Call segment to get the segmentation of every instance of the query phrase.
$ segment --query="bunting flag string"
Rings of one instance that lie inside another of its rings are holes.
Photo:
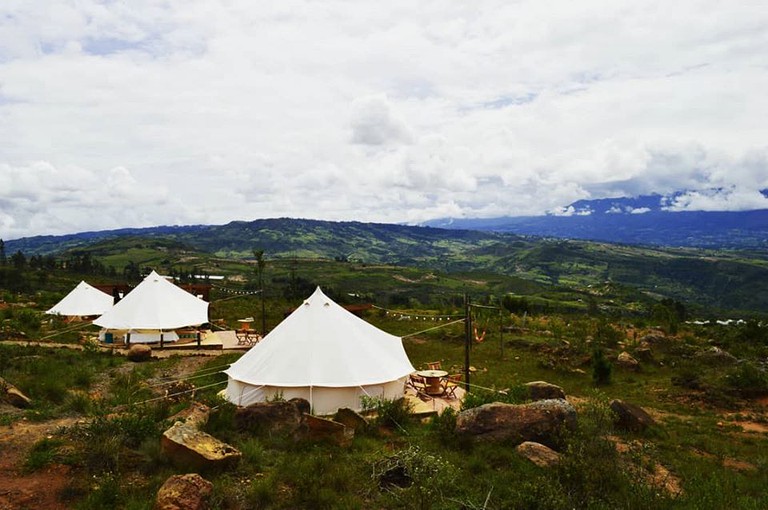
[[[261,291],[258,290],[254,291],[243,290],[239,289],[233,289],[221,286],[216,285],[212,285],[212,288],[217,289],[217,290],[228,294],[237,295],[246,295],[257,294]]]
[[[463,315],[425,315],[409,313],[387,309],[376,305],[372,305],[373,308],[384,311],[387,316],[395,318],[399,320],[431,321],[441,322],[453,320],[457,318],[463,318]]]

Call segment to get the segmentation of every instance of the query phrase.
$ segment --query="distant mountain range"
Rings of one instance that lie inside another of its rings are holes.
[[[649,296],[668,296],[689,303],[729,310],[765,310],[768,305],[768,255],[765,250],[716,251],[687,248],[662,248],[521,236],[506,232],[488,232],[401,225],[278,218],[250,221],[238,221],[223,225],[169,226],[84,233],[65,236],[42,236],[6,241],[5,248],[8,255],[20,250],[28,256],[56,253],[63,258],[87,254],[121,271],[128,260],[152,267],[156,265],[191,264],[190,260],[253,259],[253,250],[263,250],[269,259],[317,259],[370,264],[386,264],[430,269],[439,273],[477,272],[512,276],[540,284],[585,289],[608,282],[631,287]],[[765,226],[759,226],[752,231],[753,243],[765,242]],[[649,234],[670,229],[670,237],[674,231],[669,225],[646,223]],[[648,218],[660,211],[638,215],[602,214],[606,218],[633,219],[638,216]],[[744,219],[753,214],[765,225],[763,211],[748,213],[720,213]],[[695,212],[674,218],[697,218]],[[626,240],[637,243],[637,237],[627,234]],[[749,232],[743,223],[738,225],[739,232]],[[695,227],[706,232],[700,218]],[[730,244],[735,237],[731,234],[726,238]],[[563,235],[570,233],[563,227]]]
[[[577,201],[557,212],[542,216],[502,217],[482,219],[462,219],[450,218],[427,221],[422,225],[440,228],[500,232],[553,238],[591,240],[626,244],[655,246],[742,249],[756,249],[768,247],[768,209],[745,211],[672,211],[664,208],[678,194],[672,196],[652,195],[628,198],[615,198]]]

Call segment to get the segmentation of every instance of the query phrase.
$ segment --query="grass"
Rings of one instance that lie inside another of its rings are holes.
[[[728,367],[697,365],[694,354],[710,345],[709,339],[756,359],[766,353],[760,344],[726,331],[683,329],[678,338],[652,346],[653,361],[643,361],[638,372],[614,366],[609,383],[595,390],[589,361],[595,341],[602,343],[607,360],[613,361],[623,348],[633,353],[638,346],[626,319],[606,321],[584,316],[505,316],[505,324],[518,328],[500,337],[490,316],[486,341],[471,345],[470,357],[472,390],[467,407],[501,399],[511,402],[525,401],[524,382],[542,380],[559,385],[576,401],[580,414],[580,428],[566,439],[565,460],[560,467],[545,471],[520,458],[509,445],[478,444],[454,435],[455,414],[449,412],[425,424],[404,417],[401,410],[385,402],[372,403],[382,417],[381,426],[357,436],[348,448],[296,441],[278,434],[246,434],[233,428],[234,406],[222,403],[216,395],[223,385],[197,391],[196,398],[216,408],[205,430],[240,449],[244,456],[236,471],[207,474],[215,487],[212,505],[217,508],[499,508],[691,508],[768,508],[768,440],[762,435],[744,433],[735,425],[725,424],[723,402],[737,410],[747,405],[743,390],[765,380],[756,363]],[[148,508],[162,482],[175,471],[159,449],[159,439],[168,418],[185,404],[131,405],[158,395],[148,381],[175,370],[179,358],[126,365],[123,358],[107,354],[0,344],[0,375],[30,395],[35,403],[31,410],[0,418],[6,424],[22,418],[44,420],[66,416],[88,416],[89,422],[34,446],[25,463],[28,470],[40,470],[53,463],[68,462],[80,477],[69,491],[73,508]],[[429,320],[402,320],[403,315],[461,314],[461,301],[445,297],[436,308],[424,309],[412,302],[398,309],[400,316],[373,311],[366,318],[386,331],[407,337],[403,344],[415,368],[438,359],[448,371],[462,371],[465,353],[463,323],[425,332],[440,323]],[[606,414],[607,403],[617,397],[663,413],[659,428],[641,435],[615,431]],[[658,462],[682,479],[684,493],[677,498],[637,482],[637,472]],[[228,354],[207,360],[198,370],[210,374],[193,381],[199,387],[223,383],[227,377],[217,372],[240,356]],[[257,315],[258,299],[245,298],[215,305],[224,316]],[[401,486],[381,484],[382,473],[395,469],[408,475],[409,482]],[[634,446],[630,455],[618,455],[608,435]],[[275,322],[287,300],[269,304],[270,321]],[[739,471],[727,466],[734,458],[754,467]],[[368,272],[351,264],[349,271]],[[335,282],[337,289],[352,290]],[[399,275],[418,276],[405,270]]]

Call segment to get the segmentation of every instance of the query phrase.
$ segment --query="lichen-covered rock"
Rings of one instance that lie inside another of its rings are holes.
[[[190,424],[199,429],[206,424],[210,416],[211,409],[203,403],[193,402],[189,407],[177,413],[169,418],[169,421],[174,422],[178,421]]]
[[[575,408],[564,399],[549,399],[521,405],[498,403],[487,404],[461,412],[457,417],[456,432],[462,435],[470,436],[480,440],[501,441],[510,441],[515,444],[530,441],[538,442],[554,448],[559,446],[561,434],[565,429],[572,430],[576,428],[577,414]]]
[[[158,492],[153,510],[207,510],[209,507],[209,500],[213,490],[213,484],[209,481],[204,479],[198,474],[172,475],[161,487]]]
[[[237,449],[198,429],[196,424],[177,421],[167,430],[163,434],[161,441],[161,450],[176,466],[201,470],[222,470],[236,465],[241,457],[241,453]]]
[[[547,468],[557,465],[561,460],[561,455],[557,452],[546,446],[536,442],[526,441],[516,447],[516,452],[533,463],[540,467]]]
[[[550,399],[565,399],[566,395],[561,387],[544,381],[533,381],[525,384],[528,389],[530,399],[534,401]]]

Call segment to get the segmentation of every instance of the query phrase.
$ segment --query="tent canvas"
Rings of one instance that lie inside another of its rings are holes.
[[[46,312],[48,314],[72,317],[97,316],[103,314],[113,306],[114,297],[90,285],[84,281],[82,281],[61,300]]]
[[[315,414],[330,414],[343,407],[361,410],[361,396],[395,399],[403,396],[405,381],[414,370],[403,348],[402,339],[381,330],[349,312],[329,298],[318,288],[303,304],[225,371],[229,378],[225,396],[229,401],[243,406],[281,396],[286,399],[298,397],[308,400]]]
[[[99,327],[112,330],[171,330],[191,326],[197,326],[208,322],[208,303],[184,290],[152,271],[140,284],[109,310],[92,322]]]

